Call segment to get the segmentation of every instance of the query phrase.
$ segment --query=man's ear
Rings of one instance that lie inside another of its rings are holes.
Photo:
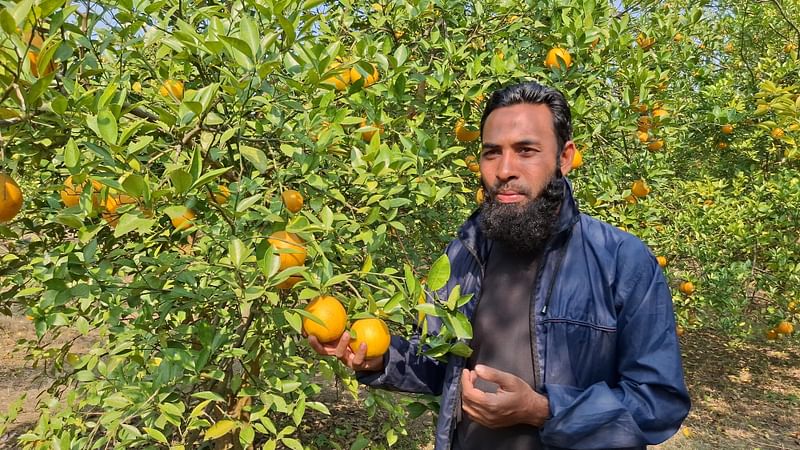
[[[559,164],[561,171],[562,175],[567,175],[571,171],[576,148],[573,141],[567,141],[564,146],[559,159]]]

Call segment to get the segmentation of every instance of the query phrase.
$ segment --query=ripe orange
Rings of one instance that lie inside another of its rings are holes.
[[[322,320],[324,326],[308,318],[303,318],[303,329],[306,334],[316,336],[319,341],[323,343],[327,343],[339,339],[344,332],[347,320],[347,314],[343,306],[335,297],[329,296],[318,296],[304,310]]]
[[[301,210],[304,202],[304,198],[298,191],[290,189],[282,191],[281,197],[285,207],[292,213],[296,213]]]
[[[666,257],[662,256],[657,256],[657,259],[656,257],[659,266],[663,268],[666,267],[668,262]]]
[[[679,291],[686,295],[691,295],[695,290],[695,288],[692,282],[688,281],[683,281],[679,286]]]
[[[683,35],[680,33],[676,33],[673,38],[674,41],[677,42],[681,42],[683,39]]]
[[[22,192],[17,183],[11,177],[4,173],[0,172],[0,223],[9,221],[12,219],[21,211],[23,200]]]
[[[581,167],[583,164],[583,158],[582,154],[580,150],[576,149],[574,155],[572,163],[572,169],[576,169]]]
[[[662,108],[656,108],[652,111],[652,115],[654,119],[661,120],[666,119],[669,115],[668,111]]]
[[[733,133],[734,129],[734,128],[732,124],[726,124],[721,127],[721,132],[724,134],[728,135]]]
[[[75,186],[72,181],[72,176],[70,175],[64,180],[64,187],[60,192],[60,197],[65,206],[72,207],[78,204],[82,192],[88,181],[86,181],[81,185]],[[98,195],[97,195],[102,188],[102,185],[97,181],[91,179],[92,189],[94,193],[93,198],[93,202],[96,206],[100,206],[100,201]]]
[[[642,143],[647,143],[649,140],[649,133],[646,131],[638,131],[637,134],[638,140]]]
[[[302,244],[304,243],[297,235],[283,231],[277,231],[268,238],[268,242],[278,251],[285,250],[290,250],[291,252],[279,252],[280,264],[280,270],[284,270],[289,267],[300,266],[304,264],[307,254],[306,250]]]
[[[473,130],[469,129],[465,123],[465,121],[463,118],[456,121],[455,129],[456,139],[461,142],[470,142],[475,140],[480,137],[480,130]]]
[[[655,38],[649,38],[641,32],[637,37],[636,41],[638,46],[644,50],[649,50],[656,42]]]
[[[184,213],[174,216],[170,217],[172,223],[176,230],[181,231],[189,229],[193,226],[193,221],[196,217],[196,213],[191,209],[187,208]]]
[[[180,102],[183,98],[184,94],[184,85],[182,81],[170,79],[166,79],[163,83],[159,90],[160,95],[164,97],[172,97]]]
[[[294,285],[303,280],[303,278],[299,276],[290,276],[285,280],[277,285],[276,287],[279,289],[291,289]]]
[[[637,122],[637,127],[640,132],[647,132],[652,126],[652,125],[650,117],[646,116],[640,116]]]
[[[780,139],[784,137],[785,133],[783,129],[781,128],[777,128],[777,127],[772,129],[770,134],[772,138],[776,139]]]
[[[633,182],[631,189],[631,193],[636,197],[642,198],[648,195],[651,190],[647,185],[644,180],[640,179]]]
[[[797,302],[795,301],[790,301],[787,306],[788,311],[790,312],[794,312],[798,309],[797,306]]]
[[[776,340],[778,336],[778,334],[776,330],[775,329],[771,329],[766,332],[766,339],[769,340]]]
[[[368,87],[372,85],[379,80],[379,73],[377,69],[374,65],[370,64],[372,71],[370,75],[368,75],[364,81],[363,87]],[[349,83],[354,84],[363,77],[361,73],[356,66],[352,66],[349,72]]]
[[[464,162],[469,165],[470,163],[477,162],[476,157],[473,155],[469,155],[464,158]]]
[[[797,47],[796,44],[792,43],[788,43],[784,45],[783,50],[786,53],[790,53],[794,51]]]
[[[468,168],[471,172],[475,172],[476,173],[480,172],[480,165],[476,162],[472,162],[468,164]]]
[[[794,328],[793,324],[787,321],[782,321],[776,326],[775,330],[777,333],[782,334],[788,335],[793,333],[794,329]]]
[[[679,338],[685,334],[685,328],[680,325],[677,325],[676,328],[676,333]]]
[[[389,348],[391,337],[388,327],[383,320],[375,318],[359,319],[352,325],[351,330],[356,336],[350,343],[350,349],[356,353],[363,341],[367,346],[366,358],[373,358],[383,355]]]
[[[484,202],[485,198],[485,195],[483,187],[481,187],[476,191],[475,198],[477,204],[480,205]]]
[[[322,82],[325,84],[333,85],[335,89],[339,91],[346,90],[349,85],[351,81],[351,75],[352,71],[347,69],[335,69],[341,64],[338,62],[334,62],[328,67],[329,71],[334,69],[334,74]]]
[[[664,145],[664,141],[662,139],[658,139],[649,143],[647,146],[648,150],[653,151],[657,151],[662,149]]]
[[[545,67],[550,69],[554,69],[559,68],[562,62],[567,70],[571,65],[572,61],[570,53],[566,49],[558,47],[555,47],[548,51],[546,58],[544,62]]]
[[[105,202],[105,210],[102,214],[103,219],[113,228],[118,224],[120,216],[116,212],[119,207],[128,204],[133,204],[138,203],[136,199],[125,194],[115,195],[109,195]]]
[[[721,141],[717,143],[717,148],[718,148],[722,150],[727,149],[729,145],[727,142]]]
[[[378,129],[376,130],[370,130],[362,132],[361,136],[364,141],[368,143],[371,142],[372,138],[375,134],[377,132],[382,135],[384,130],[383,124],[376,123],[371,125],[372,127]],[[366,119],[362,119],[361,124],[362,128],[368,126]]]
[[[221,205],[225,204],[228,200],[230,196],[230,191],[228,187],[224,185],[218,185],[216,190],[211,194],[211,201],[216,204]]]

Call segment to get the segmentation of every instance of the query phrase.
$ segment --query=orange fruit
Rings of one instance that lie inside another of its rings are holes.
[[[368,143],[371,142],[372,138],[375,134],[377,132],[382,135],[384,130],[383,125],[381,124],[372,124],[371,126],[377,130],[370,130],[362,132],[361,136],[364,141]],[[368,126],[366,119],[362,119],[361,126],[363,128]]]
[[[351,327],[351,331],[355,334],[355,338],[350,342],[350,347],[352,351],[357,352],[362,342],[367,345],[366,358],[373,358],[383,355],[389,348],[391,337],[388,327],[383,320],[375,318],[357,320]]]
[[[0,223],[9,221],[12,219],[21,211],[23,200],[22,192],[18,185],[13,178],[4,173],[0,172]]]
[[[183,99],[184,93],[184,85],[182,81],[170,79],[166,79],[163,83],[159,90],[160,95],[164,97],[171,97],[180,101]]]
[[[787,321],[782,321],[775,327],[775,331],[780,334],[783,334],[788,335],[793,333],[794,329],[794,328],[793,324]]]
[[[134,92],[137,93],[141,93],[143,89],[141,83],[138,81],[137,81],[133,83],[131,87]]]
[[[294,285],[303,280],[303,278],[299,276],[290,276],[285,280],[277,285],[276,287],[279,289],[291,289]]]
[[[76,206],[79,202],[80,196],[88,181],[86,181],[81,185],[75,186],[72,181],[72,176],[70,175],[64,180],[64,187],[60,192],[60,197],[65,206],[70,207]],[[100,202],[96,195],[102,189],[102,185],[97,181],[91,179],[92,189],[95,194],[93,198],[95,206],[99,206]]]
[[[567,70],[571,65],[572,61],[570,53],[566,49],[558,47],[555,47],[548,51],[544,63],[545,67],[552,69],[560,68],[562,61]]]
[[[783,50],[786,53],[790,53],[794,51],[797,47],[794,43],[788,43],[784,45]]]
[[[342,304],[335,297],[329,296],[318,296],[305,309],[305,311],[315,316],[324,323],[320,324],[308,318],[303,318],[303,329],[306,334],[316,336],[319,341],[323,343],[327,343],[339,339],[344,332],[347,320],[347,314]]]
[[[733,125],[731,124],[724,124],[726,125],[722,125],[721,130],[722,133],[728,135],[733,133],[734,129]]]
[[[777,139],[781,139],[785,134],[784,130],[781,128],[773,128],[770,134],[772,138]]]
[[[666,119],[669,115],[668,111],[662,108],[655,108],[652,112],[653,119],[654,118],[660,120]]]
[[[652,126],[652,125],[650,117],[646,116],[640,116],[637,122],[637,127],[640,132],[647,132]]]
[[[363,87],[368,87],[372,85],[379,80],[379,73],[377,69],[374,65],[370,64],[372,68],[371,74],[366,77],[363,84]],[[356,66],[352,66],[349,72],[349,83],[354,84],[363,77],[361,73]],[[337,90],[339,89],[337,86]]]
[[[301,210],[304,202],[304,198],[298,191],[290,189],[286,189],[281,193],[281,197],[285,207],[292,213],[296,213]]]
[[[647,146],[648,150],[653,151],[657,151],[662,149],[664,145],[664,141],[662,139],[658,139],[649,143]]]
[[[676,333],[679,338],[685,334],[685,328],[679,325],[677,325],[676,328]]]
[[[483,187],[481,187],[476,191],[475,198],[477,204],[480,205],[484,202],[485,198],[485,195]]]
[[[673,38],[674,41],[677,42],[681,42],[683,39],[683,35],[680,33],[676,33]]]
[[[113,228],[119,223],[120,214],[115,213],[121,205],[132,204],[138,203],[136,199],[125,194],[121,194],[116,196],[110,195],[105,202],[105,210],[102,214],[103,219]]]
[[[583,158],[582,154],[580,150],[576,149],[573,158],[572,165],[572,169],[576,169],[581,167],[583,164]]]
[[[649,38],[641,32],[637,37],[636,41],[638,46],[644,50],[649,50],[656,42],[655,38]]]
[[[695,290],[695,288],[692,282],[688,281],[683,281],[679,286],[679,291],[686,295],[691,295]]]
[[[335,69],[341,65],[339,62],[334,62],[328,67],[329,71],[334,69],[334,74],[323,81],[324,84],[333,85],[335,89],[339,91],[346,90],[349,85],[351,81],[351,76],[352,70],[344,69]]]
[[[480,165],[476,162],[472,162],[468,164],[468,168],[471,172],[475,172],[476,173],[480,171]]]
[[[643,179],[634,181],[631,188],[631,193],[636,197],[642,198],[648,195],[651,190]]]
[[[637,134],[638,140],[642,143],[647,143],[649,140],[649,133],[646,131],[638,131]]]
[[[769,340],[773,340],[777,339],[778,334],[776,330],[772,329],[766,332],[766,339]]]
[[[216,190],[212,192],[210,200],[214,203],[221,205],[225,204],[228,200],[230,196],[230,191],[228,187],[224,185],[218,185]]]
[[[191,209],[187,208],[182,214],[170,217],[171,221],[176,230],[181,231],[189,229],[193,226],[193,221],[196,217],[196,213]]]
[[[464,162],[469,165],[471,163],[477,162],[476,157],[473,155],[469,155],[464,158]]]
[[[729,145],[727,142],[721,141],[717,143],[717,147],[722,150],[727,149]]]
[[[455,128],[456,139],[461,142],[472,142],[480,137],[480,130],[472,130],[467,127],[463,118],[457,121]]]
[[[668,262],[666,257],[662,256],[657,256],[657,259],[656,257],[659,266],[663,268],[666,267]]]
[[[277,231],[268,238],[268,242],[278,251],[285,250],[291,250],[291,252],[279,252],[280,264],[280,270],[284,270],[289,267],[300,266],[304,264],[307,254],[305,247],[301,244],[305,243],[297,235],[283,231]]]
[[[797,302],[795,301],[790,301],[787,306],[788,311],[793,312],[795,312],[797,309]]]

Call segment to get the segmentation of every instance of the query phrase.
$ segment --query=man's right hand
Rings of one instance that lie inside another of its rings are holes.
[[[349,332],[345,331],[339,339],[328,343],[322,343],[313,335],[308,336],[308,341],[313,350],[319,354],[325,356],[334,356],[348,367],[355,371],[379,371],[383,370],[383,356],[368,359],[365,357],[367,349],[367,345],[362,343],[357,352],[353,352],[349,345],[351,338]]]

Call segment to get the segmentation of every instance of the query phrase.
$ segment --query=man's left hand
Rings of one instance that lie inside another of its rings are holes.
[[[549,416],[549,403],[547,397],[536,392],[522,379],[512,374],[494,369],[478,363],[473,370],[464,369],[462,375],[462,409],[474,421],[489,428],[500,428],[522,423],[541,427]],[[495,393],[487,393],[475,387],[477,377],[492,382],[499,386]]]

